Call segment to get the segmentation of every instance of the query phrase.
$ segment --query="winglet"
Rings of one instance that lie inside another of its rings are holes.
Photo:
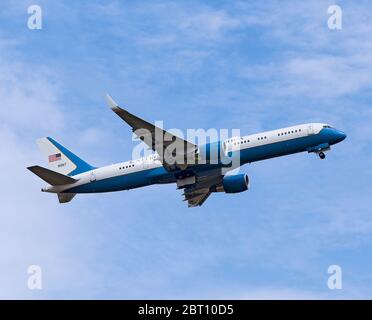
[[[118,105],[112,98],[109,94],[106,94],[106,100],[108,104],[113,111],[117,110],[119,107]]]

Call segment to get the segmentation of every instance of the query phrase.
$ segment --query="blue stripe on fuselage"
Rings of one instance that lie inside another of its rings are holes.
[[[158,167],[160,168],[149,169],[127,174],[91,182],[83,185],[72,188],[64,192],[75,193],[85,193],[106,192],[126,190],[134,188],[142,187],[148,185],[160,183],[162,179],[168,183],[175,182],[174,175],[173,173],[169,173],[164,167]]]

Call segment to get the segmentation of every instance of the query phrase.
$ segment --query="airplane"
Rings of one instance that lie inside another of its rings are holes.
[[[40,190],[44,192],[56,193],[60,203],[70,202],[76,194],[97,193],[127,190],[157,184],[176,183],[178,189],[183,189],[184,201],[188,201],[188,207],[200,207],[213,192],[223,192],[229,194],[242,192],[249,189],[249,179],[246,173],[228,174],[234,169],[245,164],[301,152],[316,153],[321,160],[325,158],[325,151],[329,151],[331,146],[343,141],[346,137],[345,133],[325,123],[307,123],[245,136],[240,136],[200,145],[193,144],[138,117],[122,108],[107,94],[107,101],[113,112],[128,124],[134,132],[154,153],[149,156],[141,158],[97,168],[89,164],[50,137],[45,137],[37,140],[38,146],[48,161],[49,169],[37,165],[26,168],[49,184]],[[239,163],[234,165],[225,160],[228,159],[239,159]],[[178,148],[172,149],[171,155],[168,149],[173,142]]]

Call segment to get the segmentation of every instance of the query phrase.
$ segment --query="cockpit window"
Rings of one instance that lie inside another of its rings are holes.
[[[323,128],[330,128],[332,127],[328,125],[324,125]]]

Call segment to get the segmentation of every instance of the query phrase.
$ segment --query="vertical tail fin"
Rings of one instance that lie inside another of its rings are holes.
[[[95,168],[80,158],[57,142],[50,137],[46,137],[36,140],[40,150],[46,158],[50,169],[65,175],[71,176],[88,171]]]

